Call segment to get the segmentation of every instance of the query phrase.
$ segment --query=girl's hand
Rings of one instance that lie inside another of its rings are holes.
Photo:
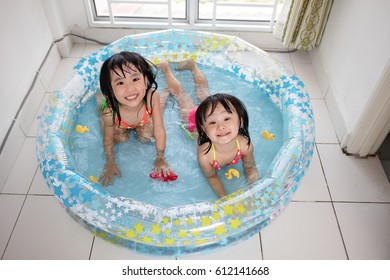
[[[171,175],[172,170],[168,164],[163,157],[157,157],[156,161],[155,162],[154,171],[158,172],[163,174],[164,177]]]
[[[121,177],[120,171],[115,162],[113,163],[106,163],[105,167],[101,176],[100,177],[99,181],[101,181],[103,186],[106,186],[113,183],[114,181],[114,175],[116,175],[119,177]]]

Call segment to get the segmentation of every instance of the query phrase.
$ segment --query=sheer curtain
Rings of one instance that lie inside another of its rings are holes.
[[[274,36],[282,40],[283,45],[287,47],[292,47],[303,50],[309,50],[320,43],[327,20],[333,1],[334,0],[285,0],[281,11],[274,27]]]

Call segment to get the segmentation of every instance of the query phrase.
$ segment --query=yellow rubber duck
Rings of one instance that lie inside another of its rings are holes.
[[[227,173],[225,173],[227,179],[230,180],[233,178],[234,175],[237,179],[238,177],[239,179],[240,175],[239,171],[233,168],[229,168]]]
[[[268,130],[264,130],[262,134],[263,137],[267,140],[274,140],[275,137],[274,134],[270,133]]]
[[[89,175],[89,179],[95,183],[98,183],[99,182],[97,178],[96,177],[91,175],[90,177]]]
[[[77,125],[76,128],[76,132],[80,133],[81,134],[82,134],[89,131],[89,128],[86,126]]]

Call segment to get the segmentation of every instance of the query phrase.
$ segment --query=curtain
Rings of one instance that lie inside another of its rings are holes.
[[[285,2],[274,29],[274,36],[281,39],[284,46],[291,47],[302,50],[309,50],[320,43],[322,36],[333,1],[334,0],[285,0]]]

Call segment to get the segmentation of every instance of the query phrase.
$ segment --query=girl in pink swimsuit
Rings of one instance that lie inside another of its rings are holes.
[[[181,118],[188,122],[188,130],[197,136],[198,148],[198,162],[211,187],[219,198],[227,194],[217,172],[225,165],[237,164],[241,159],[243,164],[244,169],[247,180],[252,183],[259,179],[259,177],[254,158],[253,153],[254,148],[251,142],[248,130],[248,114],[244,105],[238,98],[228,94],[219,94],[209,95],[208,91],[207,80],[194,61],[190,59],[180,64],[177,68],[179,70],[190,70],[193,75],[198,99],[201,103],[198,107],[188,94],[186,93],[181,84],[176,78],[171,71],[168,63],[164,62],[158,65],[164,73],[168,84],[170,94],[175,97],[179,105]]]
[[[128,129],[135,129],[139,140],[145,142],[153,138],[155,139],[156,152],[157,156],[154,165],[154,169],[152,174],[159,174],[153,178],[164,180],[174,174],[164,157],[164,152],[166,145],[166,133],[164,125],[162,112],[169,94],[162,96],[157,92],[157,84],[155,80],[157,68],[152,63],[136,53],[130,52],[122,52],[113,55],[106,60],[101,67],[100,78],[100,85],[103,96],[97,94],[97,98],[102,110],[101,118],[102,120],[103,140],[106,159],[105,167],[100,178],[101,183],[105,185],[113,183],[115,175],[120,177],[120,171],[115,161],[114,152],[114,143],[127,141],[130,135]]]

